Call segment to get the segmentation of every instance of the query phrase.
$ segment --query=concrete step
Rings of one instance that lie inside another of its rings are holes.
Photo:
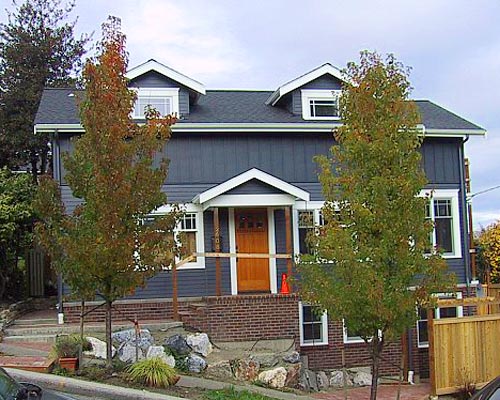
[[[11,327],[24,326],[31,326],[50,325],[54,325],[58,323],[57,318],[45,318],[43,319],[20,319],[16,320],[10,325]]]
[[[48,325],[36,325],[30,326],[26,325],[12,325],[4,330],[4,341],[30,341],[53,342],[56,336],[68,334],[79,333],[80,329],[79,324],[64,324],[60,325],[54,324]],[[150,321],[140,324],[141,329],[149,329],[152,333],[157,332],[164,332],[183,327],[182,322],[176,321]],[[105,324],[85,323],[84,330],[87,335],[100,334],[105,332]],[[113,324],[113,331],[133,328],[133,324],[121,321]]]
[[[25,342],[26,343],[31,343],[35,342],[40,343],[54,343],[57,336],[57,334],[46,334],[42,335],[38,334],[36,335],[23,335],[21,336],[17,335],[5,336],[2,341],[3,343],[10,344]]]

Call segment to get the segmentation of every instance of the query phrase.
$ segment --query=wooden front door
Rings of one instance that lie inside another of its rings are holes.
[[[269,253],[267,209],[237,209],[235,213],[236,248],[238,253]],[[270,292],[269,259],[249,258],[237,258],[237,270],[238,292],[248,292],[252,291],[259,292]]]

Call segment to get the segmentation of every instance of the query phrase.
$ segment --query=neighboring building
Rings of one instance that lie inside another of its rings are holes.
[[[329,64],[325,64],[271,91],[229,90],[206,90],[202,84],[155,61],[151,60],[129,71],[130,84],[139,94],[133,117],[141,122],[143,106],[151,104],[163,114],[177,113],[180,119],[173,127],[173,134],[165,152],[171,163],[168,178],[163,187],[170,203],[183,203],[186,211],[178,229],[187,233],[186,253],[203,253],[178,270],[178,292],[182,318],[186,323],[209,332],[213,338],[221,340],[249,340],[284,337],[295,338],[302,353],[308,355],[310,367],[338,367],[341,359],[340,348],[345,347],[348,366],[362,364],[366,355],[360,350],[359,338],[351,337],[343,328],[341,323],[314,316],[310,306],[301,304],[296,295],[279,294],[282,274],[290,272],[292,260],[284,255],[306,252],[305,236],[314,224],[321,224],[320,208],[324,202],[313,156],[327,153],[334,142],[332,129],[340,125],[337,103],[343,77],[339,70]],[[415,101],[420,109],[425,137],[422,147],[423,164],[429,182],[425,190],[434,192],[427,211],[435,223],[434,244],[442,249],[451,271],[456,274],[461,288],[469,289],[471,278],[469,259],[464,172],[464,143],[471,135],[485,135],[485,130],[427,100]],[[77,94],[73,89],[46,89],[35,122],[35,132],[51,133],[53,137],[54,177],[60,182],[62,197],[70,213],[78,203],[64,179],[65,173],[60,156],[62,152],[71,151],[71,137],[84,133],[79,120],[76,102]],[[133,297],[119,302],[123,312],[133,315],[140,309],[142,318],[171,318],[172,273],[164,272],[152,278],[144,288],[138,288]],[[416,355],[424,357],[426,323],[421,319],[417,335],[413,334],[415,369],[421,364]],[[258,253],[283,255],[269,258],[206,257],[202,254],[215,251],[219,242],[222,253]],[[400,345],[389,346],[388,353],[399,366]],[[66,307],[66,317],[71,319],[75,308]],[[218,220],[220,237],[213,232]],[[216,275],[216,262],[220,264],[220,273]],[[169,210],[166,204],[158,213]],[[460,310],[447,310],[448,315]]]

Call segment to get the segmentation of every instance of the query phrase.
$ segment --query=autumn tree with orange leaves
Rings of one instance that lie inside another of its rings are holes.
[[[162,152],[171,135],[171,126],[175,121],[175,117],[159,115],[153,108],[146,111],[146,124],[138,125],[130,118],[137,95],[127,87],[126,72],[128,61],[125,45],[125,37],[121,32],[119,19],[110,17],[103,27],[103,38],[99,45],[97,59],[86,62],[83,74],[85,95],[80,104],[80,114],[85,133],[74,142],[74,153],[64,155],[63,161],[67,172],[65,178],[75,196],[83,201],[70,216],[65,214],[56,183],[46,178],[42,182],[36,204],[43,220],[37,227],[38,235],[69,285],[83,296],[96,294],[104,299],[106,311],[107,366],[111,367],[112,348],[111,343],[112,305],[114,301],[128,294],[162,269],[171,267],[176,249],[172,234],[178,214],[172,213],[158,217],[151,223],[142,223],[149,214],[168,201],[160,189],[167,176],[167,160],[163,159],[157,167],[154,161],[155,155]]]

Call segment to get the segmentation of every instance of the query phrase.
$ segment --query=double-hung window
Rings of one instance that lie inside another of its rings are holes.
[[[317,202],[298,202],[296,214],[294,214],[294,227],[296,234],[294,234],[294,242],[295,252],[298,254],[313,254],[314,250],[308,241],[308,237],[320,226],[324,225],[324,219],[321,212],[321,208],[324,203],[319,201]]]
[[[339,90],[316,90],[304,89],[301,90],[302,112],[303,118],[307,120],[335,120],[340,118],[339,109],[339,98],[341,91]]]
[[[179,222],[175,230],[178,239],[182,239],[182,245],[180,251],[180,258],[183,259],[195,253],[202,253],[204,250],[203,242],[202,223],[201,219],[203,214],[200,212],[185,212],[181,217]],[[194,261],[188,262],[181,267],[203,268],[203,257],[196,256]]]
[[[173,114],[179,112],[179,89],[174,88],[172,89],[167,88],[163,89],[155,88],[139,88],[137,91],[137,99],[134,105],[133,118],[139,119],[143,119],[148,108],[152,108],[159,112],[163,116]]]
[[[426,217],[433,222],[434,228],[430,238],[431,247],[443,253],[443,257],[448,258],[457,258],[461,257],[461,249],[460,226],[459,213],[458,190],[434,190],[427,194],[428,198],[426,209]]]
[[[427,308],[418,308],[417,335],[418,347],[423,348],[428,347],[429,343],[428,336],[428,329]],[[463,306],[458,306],[456,307],[441,307],[433,309],[433,318],[437,319],[463,317]],[[456,293],[441,293],[435,295],[439,299],[462,299],[462,294],[460,291]]]
[[[304,346],[323,345],[328,344],[328,337],[327,316],[326,311],[321,310],[319,307],[299,302],[299,312],[300,334],[300,344]]]

